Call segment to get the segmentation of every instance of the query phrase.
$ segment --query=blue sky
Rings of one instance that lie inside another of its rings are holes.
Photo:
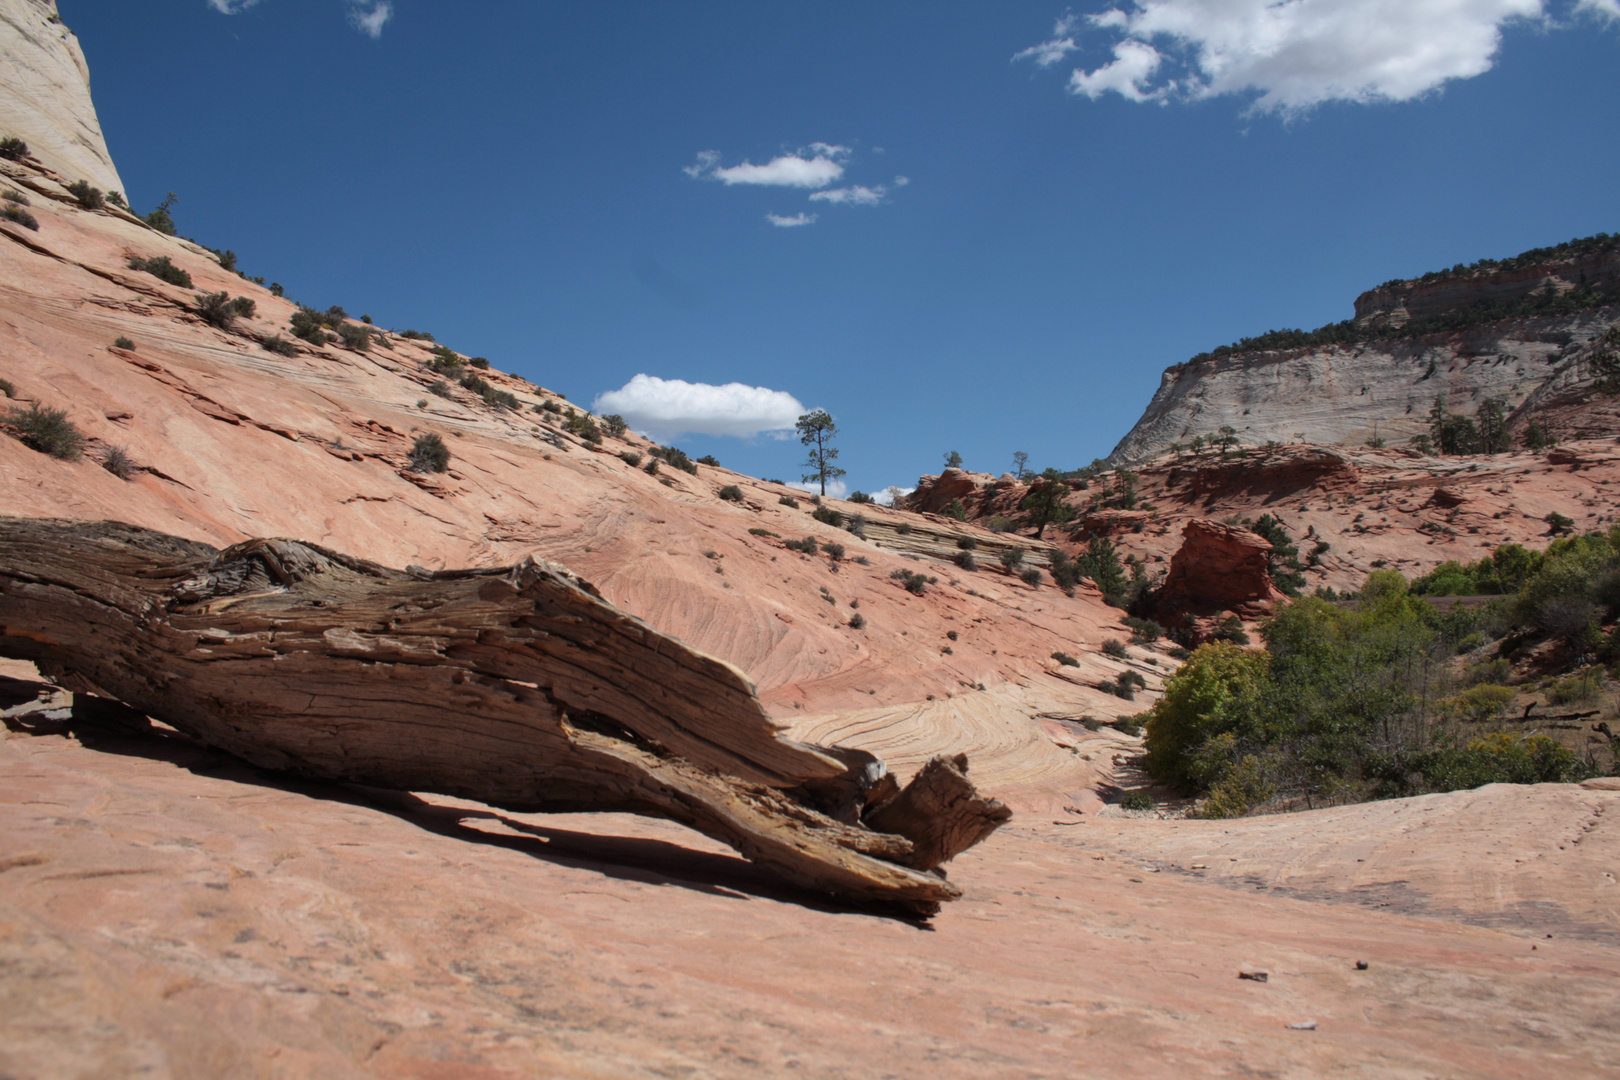
[[[735,3],[382,0],[59,0],[90,61],[95,102],[132,205],[144,212],[173,190],[181,233],[239,253],[244,271],[284,283],[290,297],[417,330],[587,404],[613,390],[686,449],[756,475],[798,479],[801,447],[762,431],[798,405],[832,412],[851,490],[910,484],[956,449],[972,468],[1003,472],[1022,449],[1033,467],[1075,467],[1107,453],[1141,413],[1166,366],[1243,335],[1348,318],[1355,294],[1386,279],[1620,228],[1620,0],[1147,0],[1089,3],[825,2]]]

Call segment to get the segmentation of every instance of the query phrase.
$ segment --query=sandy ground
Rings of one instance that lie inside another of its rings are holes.
[[[1025,813],[950,869],[967,894],[926,925],[845,909],[781,886],[726,850],[678,826],[617,815],[526,816],[433,796],[383,795],[289,781],[175,742],[68,735],[46,722],[6,733],[0,753],[0,1076],[22,1080],[75,1077],[757,1077],[1612,1076],[1620,1066],[1619,790],[1514,786],[1229,823]]]

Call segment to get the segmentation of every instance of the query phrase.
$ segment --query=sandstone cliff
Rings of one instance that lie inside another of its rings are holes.
[[[1501,399],[1511,412],[1565,370],[1566,361],[1620,318],[1613,291],[1620,276],[1620,246],[1601,238],[1591,249],[1539,261],[1519,259],[1379,286],[1356,300],[1356,320],[1321,329],[1315,336],[1340,340],[1288,347],[1288,338],[1313,336],[1282,331],[1208,353],[1167,369],[1146,411],[1109,455],[1113,464],[1136,465],[1196,436],[1209,437],[1228,425],[1245,445],[1298,442],[1359,445],[1381,439],[1393,447],[1426,430],[1428,411],[1438,396],[1451,412],[1472,415],[1486,398]]]
[[[89,71],[79,42],[58,14],[56,0],[0,0],[0,71],[4,72],[3,91],[0,95],[0,136],[24,139],[33,157],[71,182],[84,179],[104,191],[124,193],[123,184],[110,157],[90,95]]]

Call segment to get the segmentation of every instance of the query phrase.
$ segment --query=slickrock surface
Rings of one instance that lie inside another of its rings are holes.
[[[924,928],[789,894],[718,846],[675,826],[610,815],[529,817],[436,797],[382,796],[284,783],[188,748],[101,739],[93,751],[62,735],[9,733],[0,745],[0,964],[0,1074],[37,1080],[90,1076],[323,1078],[714,1077],[1143,1077],[1229,1076],[1602,1077],[1620,1069],[1614,987],[1620,971],[1618,792],[1567,787],[1504,788],[1264,819],[1201,823],[1103,817],[1068,826],[1026,815],[952,865],[968,894]]]
[[[69,183],[83,179],[106,192],[123,192],[123,184],[110,157],[90,95],[89,71],[82,49],[70,28],[62,23],[55,0],[0,0],[0,71],[4,72],[0,106],[0,135],[24,139],[33,157],[64,176]]]
[[[1071,599],[1049,585],[1034,589],[1002,570],[990,553],[1009,540],[982,529],[880,507],[838,504],[844,513],[869,518],[868,540],[814,520],[801,492],[704,465],[695,477],[666,465],[656,477],[619,459],[619,452],[646,453],[650,445],[633,435],[593,448],[535,405],[568,406],[549,391],[494,369],[476,373],[520,401],[522,412],[492,407],[452,381],[448,398],[434,394],[428,344],[394,336],[364,352],[291,339],[292,303],[223,270],[211,255],[115,211],[87,212],[65,200],[58,182],[34,168],[0,161],[0,169],[33,192],[38,233],[0,222],[0,376],[14,382],[18,401],[65,408],[91,441],[86,458],[64,463],[0,436],[0,479],[9,515],[121,520],[224,546],[251,536],[291,536],[390,565],[435,568],[509,564],[532,553],[562,563],[595,583],[612,602],[696,647],[739,665],[755,682],[767,707],[781,719],[854,709],[897,708],[920,724],[915,741],[970,754],[977,771],[1002,755],[1011,785],[1064,764],[1030,716],[1039,711],[1093,712],[1115,700],[1092,689],[1109,668],[1096,651],[1104,639],[1123,635],[1118,612],[1086,588]],[[195,315],[198,290],[253,297],[256,311],[227,334]],[[406,471],[411,441],[423,432],[441,433],[453,454],[447,474]],[[128,268],[128,257],[162,254],[192,274],[195,291]],[[973,574],[954,567],[955,537],[972,533],[983,540],[986,568]],[[143,466],[127,483],[98,466],[96,456],[116,444]],[[808,536],[845,545],[842,560],[788,551],[783,542]],[[1058,650],[1100,662],[1083,685],[1050,657]],[[983,696],[1005,685],[1010,695],[997,726],[980,724]],[[937,578],[919,597],[891,576],[902,569]],[[293,357],[264,350],[259,341],[278,334],[298,347]],[[732,483],[744,492],[741,503],[717,498]],[[1150,702],[1165,669],[1150,669]]]
[[[1176,442],[1186,443],[1192,436],[1210,436],[1230,425],[1245,443],[1313,441],[1317,443],[1359,445],[1378,436],[1394,447],[1427,430],[1427,414],[1438,395],[1450,411],[1472,416],[1485,398],[1500,398],[1513,410],[1559,370],[1566,341],[1586,341],[1620,319],[1620,309],[1610,307],[1574,316],[1495,323],[1473,331],[1403,340],[1238,354],[1167,369],[1147,410],[1109,456],[1112,462],[1133,465],[1146,461]]]

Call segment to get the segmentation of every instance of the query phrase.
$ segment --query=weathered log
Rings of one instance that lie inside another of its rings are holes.
[[[942,798],[932,764],[913,782],[929,789],[898,793],[870,753],[800,744],[782,737],[742,671],[693,649],[605,602],[591,585],[559,566],[535,559],[496,569],[402,572],[290,539],[252,539],[224,550],[124,524],[0,519],[0,655],[31,660],[63,686],[116,699],[207,744],[258,765],[322,779],[469,798],[518,812],[625,811],[675,820],[722,841],[796,884],[854,900],[888,902],[925,913],[960,894],[937,868],[1010,816],[998,802],[980,799],[960,775]],[[890,827],[868,828],[860,818],[880,795],[888,801]]]

